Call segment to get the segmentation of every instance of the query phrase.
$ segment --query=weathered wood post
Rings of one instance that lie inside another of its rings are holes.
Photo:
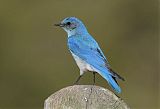
[[[49,97],[45,100],[44,109],[130,109],[126,103],[120,98],[119,98],[112,92],[107,89],[98,86],[92,85],[73,85],[75,86],[70,86],[62,89],[56,92]]]

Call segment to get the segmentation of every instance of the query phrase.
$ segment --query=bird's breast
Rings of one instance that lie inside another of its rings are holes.
[[[74,54],[72,52],[72,55],[76,62],[80,70],[84,72],[89,71],[94,71],[94,68],[89,64],[85,61],[80,58]]]

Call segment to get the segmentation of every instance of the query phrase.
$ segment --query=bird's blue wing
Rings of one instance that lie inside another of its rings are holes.
[[[70,50],[70,51],[83,60],[92,66],[99,71],[98,73],[104,78],[107,80],[110,85],[116,92],[120,93],[121,91],[121,90],[116,81],[115,78],[112,77],[116,76],[112,74],[114,73],[111,73],[107,67],[107,61],[101,50],[97,44],[93,39],[84,39],[80,36],[70,36],[68,39],[68,46]]]

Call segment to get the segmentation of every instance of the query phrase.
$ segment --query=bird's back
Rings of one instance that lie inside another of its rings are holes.
[[[99,73],[102,77],[106,79],[110,85],[115,91],[119,93],[121,92],[121,88],[119,86],[116,81],[116,77],[117,78],[121,79],[121,77],[116,73],[112,71],[109,67],[108,61],[106,59],[103,53],[95,40],[90,36],[84,36],[84,37],[80,35],[73,35],[68,38],[68,46],[70,51],[76,56],[80,59],[82,60],[91,66],[95,72]]]

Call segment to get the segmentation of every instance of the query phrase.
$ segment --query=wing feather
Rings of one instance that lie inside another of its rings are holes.
[[[101,71],[107,70],[108,73],[112,76],[119,79],[124,80],[124,78],[119,75],[111,69],[107,60],[100,48],[95,40],[90,37],[90,39],[85,39],[85,40],[80,36],[70,36],[68,39],[68,44],[69,50],[83,60],[97,69]]]

